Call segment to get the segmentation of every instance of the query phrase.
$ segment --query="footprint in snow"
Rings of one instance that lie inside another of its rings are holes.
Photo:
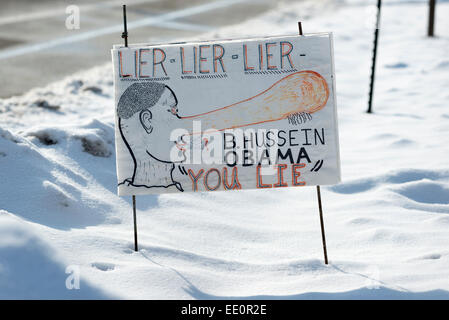
[[[414,262],[420,260],[439,260],[442,256],[441,254],[435,253],[431,253],[433,254],[428,254],[420,256],[411,259],[409,260]]]
[[[363,225],[370,224],[374,221],[372,219],[366,218],[355,218],[351,220],[350,219],[349,224],[354,225]]]
[[[390,64],[386,64],[385,67],[391,69],[400,69],[407,68],[408,66],[408,64],[401,62],[397,62],[399,63]]]
[[[99,270],[104,271],[111,271],[115,269],[115,265],[111,263],[99,262],[95,262],[91,264],[91,266]]]
[[[427,254],[429,255],[425,255],[420,258],[420,259],[427,260],[437,260],[441,258],[441,254]]]

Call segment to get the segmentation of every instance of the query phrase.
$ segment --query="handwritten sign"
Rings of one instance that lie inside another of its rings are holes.
[[[334,184],[340,182],[340,166],[335,93],[332,34],[324,33],[314,35],[274,37],[252,39],[154,45],[115,46],[112,52],[115,88],[117,174],[119,195],[131,195],[172,192],[193,192],[248,189],[258,189]]]

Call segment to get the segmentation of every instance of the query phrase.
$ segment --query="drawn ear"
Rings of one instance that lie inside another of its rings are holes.
[[[140,121],[143,127],[149,135],[153,130],[153,126],[151,125],[152,117],[152,113],[148,110],[142,110],[140,114]]]

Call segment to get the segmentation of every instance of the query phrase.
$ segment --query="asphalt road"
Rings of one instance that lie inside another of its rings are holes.
[[[235,24],[263,13],[276,5],[277,0],[122,0],[103,0],[99,1],[77,0],[42,0],[38,1],[28,0],[1,0],[0,8],[0,99],[23,93],[36,86],[43,86],[78,71],[109,61],[112,44],[121,43],[122,21],[122,4],[127,4],[127,11],[130,43],[159,42],[178,40],[194,37],[199,34],[227,25]],[[80,29],[68,29],[65,24],[69,15],[66,11],[67,7],[73,4],[79,7]]]

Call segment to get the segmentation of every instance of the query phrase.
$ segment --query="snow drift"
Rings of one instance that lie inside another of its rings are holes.
[[[436,39],[425,39],[426,1],[385,1],[381,26],[374,114],[365,114],[372,40],[371,7],[366,2],[350,1],[321,5],[308,1],[281,6],[277,10],[237,26],[221,29],[202,38],[227,38],[236,36],[296,34],[296,20],[303,20],[305,32],[334,31],[343,183],[322,189],[330,265],[323,264],[315,188],[151,196],[138,197],[139,252],[133,252],[130,198],[117,197],[113,137],[113,101],[111,65],[101,66],[43,88],[37,88],[23,96],[0,100],[0,239],[0,298],[180,298],[193,299],[240,298],[332,299],[339,298],[449,298],[449,236],[449,113],[448,109],[449,63],[447,56],[449,22],[442,18],[449,14],[449,3],[438,3]],[[80,289],[68,290],[65,285],[68,265],[80,268]]]

